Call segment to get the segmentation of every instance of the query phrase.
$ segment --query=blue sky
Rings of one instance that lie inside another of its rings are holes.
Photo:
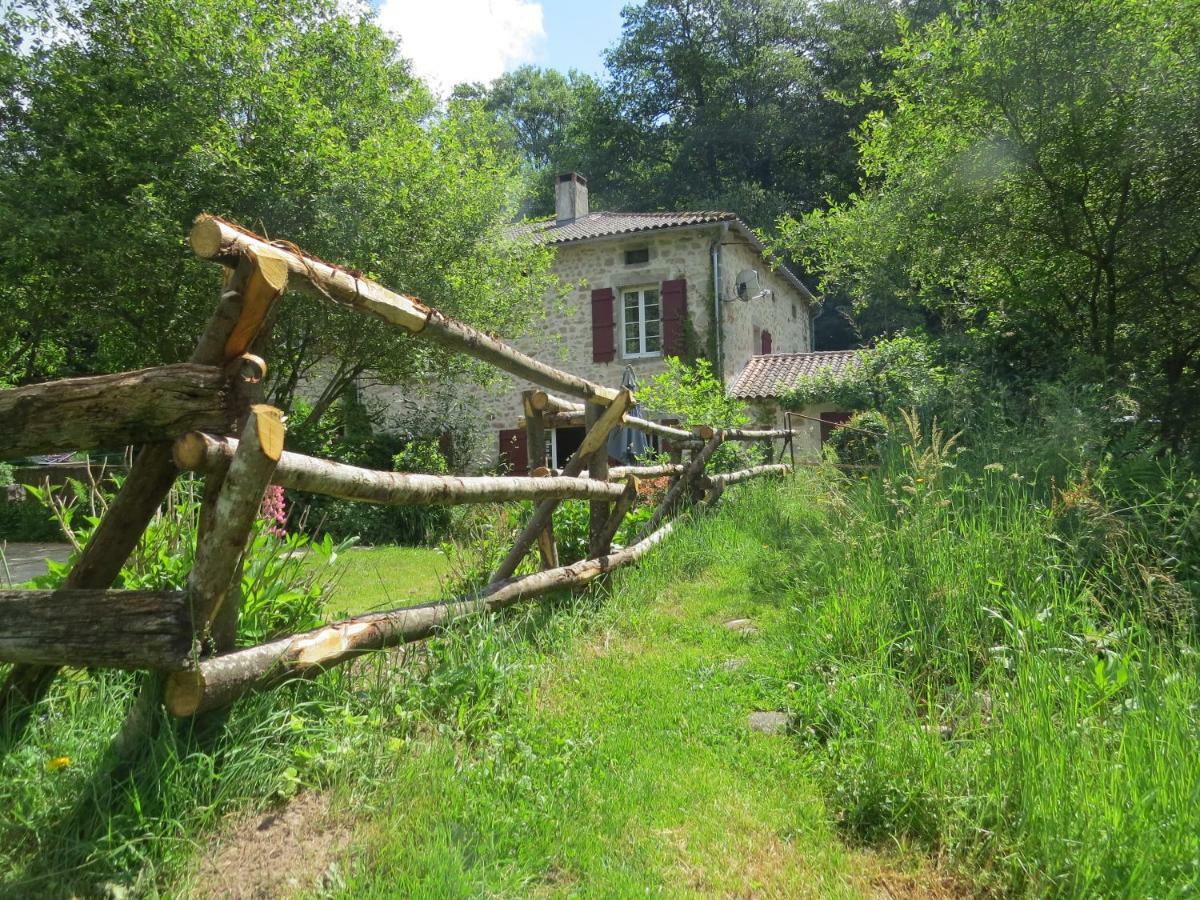
[[[628,0],[370,0],[378,12],[380,25],[400,37],[403,52],[412,60],[418,73],[444,94],[460,81],[488,81],[524,63],[565,70],[573,67],[595,75],[603,71],[602,52],[618,39],[621,25],[620,10]]]

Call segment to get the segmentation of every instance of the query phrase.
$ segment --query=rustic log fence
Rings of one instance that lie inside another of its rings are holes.
[[[16,721],[42,696],[61,667],[119,668],[159,673],[164,707],[177,717],[209,712],[251,692],[319,673],[362,653],[428,637],[461,616],[484,613],[557,590],[577,588],[642,556],[671,533],[670,515],[691,501],[715,502],[726,486],[757,477],[785,475],[792,467],[776,462],[731,473],[706,474],[707,461],[722,443],[779,441],[791,452],[792,429],[677,428],[629,415],[633,396],[547,365],[420,302],[302,252],[291,243],[271,242],[222,219],[201,215],[188,238],[195,254],[225,267],[219,302],[189,361],[132,372],[63,380],[0,392],[0,459],[59,451],[140,445],[128,475],[60,590],[0,590],[0,662],[13,664],[0,696],[0,721]],[[508,372],[535,385],[523,394],[530,476],[450,476],[374,471],[285,451],[285,423],[280,411],[263,403],[264,350],[275,306],[290,284],[330,302],[357,310]],[[248,648],[236,648],[241,561],[266,489],[271,484],[358,502],[397,505],[441,505],[529,500],[535,504],[529,520],[485,588],[466,596],[360,616]],[[195,563],[184,591],[113,590],[120,570],[181,471],[205,479]],[[589,559],[560,566],[553,531],[553,511],[568,498],[590,502]],[[669,464],[608,467],[608,436],[619,426],[639,429],[668,443]],[[639,478],[668,477],[670,485],[634,544],[614,551],[611,543],[637,499]],[[568,424],[588,428],[580,446],[560,471],[547,468],[544,429]],[[542,569],[522,577],[514,574],[536,545]]]

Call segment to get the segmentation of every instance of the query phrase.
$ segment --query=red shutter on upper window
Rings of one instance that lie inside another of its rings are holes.
[[[614,291],[608,287],[591,291],[593,351],[593,362],[612,362],[615,357],[615,346]]]
[[[499,461],[502,469],[513,475],[524,475],[528,473],[528,462],[527,437],[525,429],[508,429],[499,431]]]
[[[772,336],[770,332],[764,329],[761,334],[761,354],[772,354]]]
[[[684,324],[687,314],[687,284],[685,279],[663,281],[661,288],[661,306],[662,352],[664,356],[682,356],[684,352]]]

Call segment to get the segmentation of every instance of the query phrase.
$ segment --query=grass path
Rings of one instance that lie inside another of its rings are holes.
[[[353,872],[344,896],[586,895],[627,896],[638,894],[799,897],[920,896],[943,893],[939,883],[911,857],[848,849],[839,840],[791,737],[750,732],[746,718],[754,710],[787,709],[790,686],[780,677],[788,656],[784,611],[771,596],[754,596],[744,586],[743,569],[735,563],[683,583],[662,584],[645,603],[611,600],[590,622],[550,653],[496,721],[470,742],[453,738],[454,729],[432,729],[407,742],[393,779],[357,811],[372,810],[356,823],[354,845],[343,870]],[[753,619],[758,632],[744,635],[725,627],[726,620],[743,617]]]

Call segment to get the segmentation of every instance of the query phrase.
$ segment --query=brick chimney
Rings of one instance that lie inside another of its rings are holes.
[[[588,215],[589,209],[587,180],[576,171],[556,176],[556,225],[569,223],[580,217]]]

